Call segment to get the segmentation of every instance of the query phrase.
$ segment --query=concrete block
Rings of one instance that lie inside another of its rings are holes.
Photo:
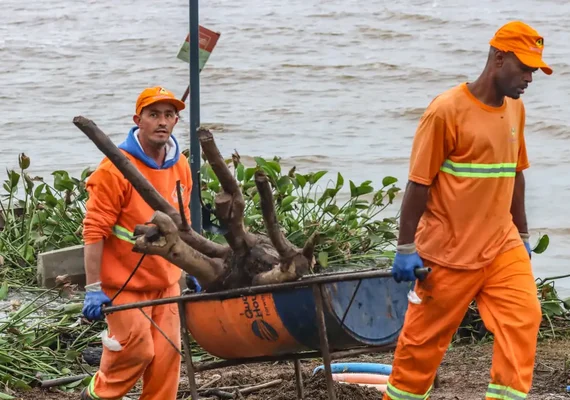
[[[38,254],[37,277],[38,281],[41,286],[47,288],[51,288],[55,286],[55,280],[58,276],[67,275],[71,282],[84,288],[85,282],[84,259],[84,245],[80,245]]]

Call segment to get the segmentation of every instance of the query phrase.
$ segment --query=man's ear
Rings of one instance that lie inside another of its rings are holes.
[[[133,114],[133,119],[134,123],[138,126],[141,126],[139,125],[140,123],[140,116],[136,114],[134,116]]]
[[[495,61],[495,65],[499,68],[501,68],[505,62],[506,60],[506,53],[500,50],[495,50],[495,55],[494,53]]]

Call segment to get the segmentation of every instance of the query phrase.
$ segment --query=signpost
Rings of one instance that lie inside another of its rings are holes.
[[[200,234],[202,233],[202,213],[200,197],[200,177],[201,155],[200,144],[197,135],[197,130],[200,125],[200,84],[199,75],[215,46],[220,35],[205,28],[199,25],[199,0],[189,0],[189,33],[178,54],[178,58],[190,63],[189,85],[181,101],[185,101],[189,94],[190,97],[190,160],[193,183],[190,205],[191,223],[193,229]]]

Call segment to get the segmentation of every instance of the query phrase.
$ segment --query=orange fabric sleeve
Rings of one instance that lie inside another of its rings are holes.
[[[530,167],[530,164],[528,158],[524,133],[525,123],[525,118],[526,118],[524,106],[521,101],[520,127],[518,131],[519,149],[516,170],[518,172],[522,171]]]
[[[123,179],[115,174],[106,169],[98,168],[89,178],[86,185],[86,189],[89,195],[89,199],[86,203],[86,211],[84,221],[83,232],[84,244],[90,244],[108,238],[120,212],[124,201],[126,187]]]
[[[409,176],[409,180],[424,185],[430,186],[453,147],[453,139],[454,135],[452,129],[454,125],[445,114],[441,107],[432,102],[421,117],[413,142],[410,160]]]

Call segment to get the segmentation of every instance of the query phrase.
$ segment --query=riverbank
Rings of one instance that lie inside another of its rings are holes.
[[[492,342],[481,344],[474,344],[452,347],[445,356],[439,371],[439,386],[434,389],[431,400],[478,400],[482,398],[487,387],[492,355]],[[196,376],[198,385],[210,381],[218,374],[221,378],[212,387],[244,385],[249,386],[264,383],[278,379],[283,379],[279,385],[244,396],[245,400],[295,400],[294,368],[291,362],[284,363],[248,365],[209,371]],[[561,337],[556,339],[541,340],[538,345],[534,373],[533,387],[527,399],[532,400],[539,399],[544,400],[565,399],[570,397],[566,392],[566,386],[570,384],[570,337]],[[309,360],[302,363],[304,378],[305,396],[306,400],[326,400],[326,388],[322,376],[312,377],[312,370],[321,364],[321,360]],[[69,400],[77,398],[77,393],[65,393],[55,390],[36,390],[16,395],[14,399],[29,400]],[[362,389],[344,385],[338,385],[338,400],[348,400],[381,399],[381,393],[372,389]],[[355,361],[391,363],[393,359],[393,352],[374,355],[367,355],[338,361]],[[189,398],[186,378],[183,372],[181,380],[179,400]],[[130,394],[133,399],[138,398],[140,386]],[[203,399],[219,399],[211,396]]]

